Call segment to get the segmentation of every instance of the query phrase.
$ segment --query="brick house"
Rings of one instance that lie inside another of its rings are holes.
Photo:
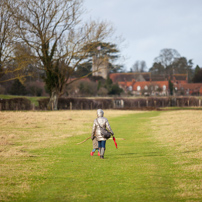
[[[113,82],[118,84],[125,92],[130,92],[135,95],[169,95],[169,80],[173,83],[174,87],[174,93],[177,95],[202,95],[202,83],[188,83],[188,75],[186,74],[173,74],[171,78],[171,76],[161,75],[153,75],[149,72],[145,72],[147,73],[113,73],[109,75]]]
[[[176,95],[202,95],[202,83],[177,83],[179,84],[174,84],[175,92]]]

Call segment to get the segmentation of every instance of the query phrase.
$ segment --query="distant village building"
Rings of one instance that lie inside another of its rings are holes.
[[[188,83],[188,74],[173,74],[172,76],[168,75],[162,75],[152,74],[151,72],[147,72],[139,73],[141,72],[125,73],[113,73],[109,74],[109,62],[107,57],[103,58],[99,58],[95,56],[93,58],[92,70],[93,70],[92,76],[101,76],[106,80],[108,75],[113,82],[118,84],[124,91],[126,93],[130,93],[134,95],[163,95],[165,96],[170,95],[169,80],[173,83],[174,91],[174,95],[202,95],[202,83]]]
[[[92,69],[92,75],[95,76],[100,76],[104,78],[105,79],[107,79],[107,77],[109,73],[109,62],[108,57],[104,57],[104,58],[102,57],[100,58],[96,56],[93,56]]]
[[[160,75],[156,75],[149,73],[151,72],[147,72],[145,73],[114,73],[110,74],[110,77],[114,83],[118,83],[119,87],[121,87],[126,93],[129,92],[134,95],[170,95],[169,84],[169,79],[173,84],[174,90],[174,94],[177,95],[202,95],[202,83],[188,83],[188,75],[186,74],[173,74],[172,76]]]

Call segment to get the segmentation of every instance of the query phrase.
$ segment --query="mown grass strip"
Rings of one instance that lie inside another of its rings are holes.
[[[30,181],[31,189],[24,197],[19,196],[16,200],[19,201],[93,201],[153,201],[173,201],[184,201],[176,196],[175,183],[174,178],[176,173],[175,158],[169,155],[166,149],[155,140],[149,127],[150,117],[158,116],[159,112],[148,112],[150,113],[135,114],[111,119],[110,122],[117,138],[120,137],[126,139],[123,141],[118,141],[118,149],[116,149],[112,140],[108,140],[106,153],[104,161],[95,156],[91,157],[90,152],[92,148],[92,143],[90,140],[80,145],[75,144],[85,138],[84,135],[71,137],[62,145],[55,147],[35,150],[34,154],[39,157],[34,158],[35,163],[40,162],[47,168],[47,172],[40,175],[33,174],[26,180]],[[24,162],[29,164],[31,162]]]

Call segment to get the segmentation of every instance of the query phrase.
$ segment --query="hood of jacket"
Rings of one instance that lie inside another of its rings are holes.
[[[97,111],[97,115],[98,119],[99,117],[103,117],[104,115],[104,111],[102,109],[98,109]]]

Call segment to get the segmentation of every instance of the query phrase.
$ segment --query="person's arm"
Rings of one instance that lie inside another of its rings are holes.
[[[93,126],[92,130],[91,139],[93,140],[95,137],[95,133],[96,127],[95,120]]]
[[[111,128],[109,123],[107,119],[106,125],[106,129],[107,127],[108,131],[110,131],[113,136],[114,134],[114,133]]]

